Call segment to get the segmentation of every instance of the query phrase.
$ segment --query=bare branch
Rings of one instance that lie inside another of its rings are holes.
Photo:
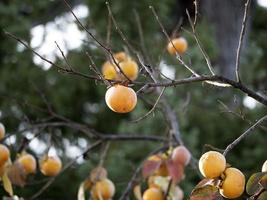
[[[163,88],[160,93],[155,103],[151,109],[152,110],[150,110],[144,115],[135,120],[131,121],[135,123],[136,123],[144,119],[148,116],[154,111],[160,100],[166,88],[167,87],[163,87]]]
[[[247,0],[245,4],[245,8],[242,24],[240,35],[239,41],[237,49],[236,60],[235,70],[236,74],[236,78],[237,82],[238,82],[242,81],[240,79],[240,57],[243,41],[246,29],[247,22],[248,16],[248,11],[251,1],[252,0]]]
[[[224,151],[223,155],[226,156],[227,153],[231,150],[239,143],[240,143],[240,141],[250,134],[253,130],[259,126],[263,121],[267,119],[267,115],[265,115],[265,116],[261,118],[254,124],[248,129],[243,133],[236,139],[230,144],[228,145]]]

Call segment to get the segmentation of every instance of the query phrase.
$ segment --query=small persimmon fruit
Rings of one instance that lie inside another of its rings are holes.
[[[119,63],[127,59],[128,57],[128,55],[124,52],[118,52],[113,55],[114,57]]]
[[[54,176],[58,175],[61,170],[62,166],[62,163],[59,157],[55,156],[45,156],[40,162],[40,169],[43,175],[44,174],[46,176]]]
[[[179,163],[183,165],[184,166],[188,165],[190,161],[191,157],[191,155],[188,149],[184,146],[179,146],[175,148],[172,153],[172,159],[175,163]]]
[[[224,173],[224,177],[225,176],[220,188],[220,194],[225,197],[231,199],[237,198],[243,194],[245,186],[245,177],[241,171],[235,168],[227,168]]]
[[[24,170],[25,173],[27,174],[31,174],[36,172],[37,165],[36,163],[36,159],[30,154],[23,154],[25,155],[21,155],[18,159],[17,162],[21,165]]]
[[[178,54],[182,54],[187,50],[188,46],[188,44],[185,38],[184,37],[181,37],[173,39],[172,38],[171,42],[168,43],[167,48],[168,52],[173,55],[174,54],[177,52]]]
[[[262,168],[262,172],[267,172],[267,160],[266,160],[263,165]]]
[[[3,124],[1,122],[0,125],[0,140],[2,140],[5,136],[5,128]]]
[[[199,161],[199,169],[202,175],[207,178],[214,178],[218,177],[222,174],[226,167],[226,160],[224,156],[220,153],[215,151],[209,151],[202,155]]]
[[[127,59],[119,63],[119,65],[121,69],[125,75],[125,76],[122,74],[119,75],[119,79],[124,80],[126,79],[126,77],[131,80],[132,80],[132,81],[136,79],[138,75],[138,66],[136,62],[129,58],[130,59]]]
[[[114,196],[115,192],[115,187],[112,181],[108,179],[103,179],[103,180],[96,182],[96,183],[93,187],[91,191],[92,198],[96,200],[109,200]]]
[[[117,75],[116,66],[111,63],[112,62],[107,61],[103,64],[102,69],[102,73],[105,79],[115,80],[117,79]]]
[[[105,100],[108,107],[113,111],[119,113],[127,113],[133,110],[135,107],[137,103],[137,97],[135,91],[131,88],[125,86],[119,85],[114,85],[108,89],[105,95]]]
[[[164,195],[162,191],[160,189],[152,187],[153,188],[149,188],[144,192],[143,196],[143,200],[164,200]]]
[[[0,144],[0,166],[3,166],[8,160],[10,156],[10,152],[8,148],[4,145]]]

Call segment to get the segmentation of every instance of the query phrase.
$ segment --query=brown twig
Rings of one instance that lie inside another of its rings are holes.
[[[131,121],[134,123],[136,123],[144,119],[150,115],[155,109],[159,102],[166,88],[167,87],[163,87],[163,88],[160,93],[155,103],[151,109],[144,115],[135,120]]]
[[[253,130],[259,126],[263,121],[267,119],[267,115],[265,115],[265,116],[261,118],[254,124],[243,133],[236,139],[230,144],[228,145],[224,151],[223,155],[226,156],[228,152],[232,150],[239,142],[240,144],[240,141],[250,134]]]
[[[245,4],[245,8],[242,24],[240,35],[239,41],[237,49],[236,60],[235,70],[236,74],[236,78],[237,82],[238,82],[242,81],[240,79],[240,57],[243,41],[246,29],[248,15],[248,11],[250,4],[251,0],[247,0]]]

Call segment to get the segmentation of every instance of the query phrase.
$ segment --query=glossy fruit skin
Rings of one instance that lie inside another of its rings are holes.
[[[122,61],[119,65],[121,69],[125,75],[125,76],[122,74],[119,75],[119,79],[122,80],[126,80],[126,77],[131,80],[132,80],[132,81],[136,79],[138,75],[138,69],[139,71],[137,63],[131,59],[127,59],[127,60]]]
[[[62,168],[62,163],[59,157],[55,156],[48,156],[48,157],[41,161],[40,164],[40,169],[43,175],[52,177],[58,175]]]
[[[102,73],[105,79],[114,80],[118,79],[117,78],[117,75],[116,66],[111,63],[111,62],[108,61],[104,63],[102,67]]]
[[[245,177],[241,171],[235,168],[227,168],[224,173],[225,177],[222,183],[220,190],[220,194],[226,198],[233,199],[238,197],[242,195],[244,191],[245,187]]]
[[[108,200],[112,198],[114,196],[115,192],[115,187],[113,183],[113,182],[108,179],[104,179],[102,180],[97,182],[93,187],[91,193],[93,199],[96,200],[101,200],[100,196],[104,200]]]
[[[188,165],[190,161],[191,157],[191,155],[187,148],[183,146],[179,146],[175,148],[172,153],[172,159],[175,163],[180,164],[182,164],[184,166]]]
[[[125,86],[119,85],[114,85],[108,89],[105,95],[105,100],[108,107],[113,111],[119,113],[127,113],[133,110],[135,107],[137,103],[137,97],[135,91],[131,88]]]
[[[188,44],[185,38],[181,37],[173,39],[172,38],[172,42],[169,42],[167,46],[167,51],[168,49],[169,54],[173,55],[174,54],[177,52],[179,54],[184,54],[188,47]]]
[[[8,148],[4,145],[0,144],[0,166],[3,166],[8,160],[10,156],[10,152]]]
[[[263,165],[262,168],[262,172],[267,172],[267,160],[266,160]]]
[[[0,125],[0,140],[2,140],[5,136],[5,128],[3,124],[1,122]]]
[[[22,167],[24,170],[26,174],[31,174],[36,172],[37,164],[36,165],[36,160],[32,155],[28,154],[23,154],[25,155],[20,156],[17,161]]]
[[[215,178],[220,176],[224,171],[226,167],[226,160],[224,156],[220,153],[215,151],[209,151],[202,155],[199,161],[199,168],[202,175],[207,178]]]
[[[160,189],[154,188],[153,187],[148,189],[144,192],[143,196],[143,200],[164,200],[164,196],[163,192]]]

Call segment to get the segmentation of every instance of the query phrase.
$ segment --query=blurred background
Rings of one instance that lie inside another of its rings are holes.
[[[114,113],[107,108],[104,98],[106,86],[75,76],[60,73],[49,64],[44,62],[19,43],[4,34],[4,30],[12,33],[21,38],[42,55],[54,62],[64,64],[60,53],[55,44],[55,40],[65,53],[70,64],[78,71],[88,74],[94,74],[89,69],[89,60],[85,53],[87,50],[92,55],[96,64],[99,68],[107,58],[104,53],[84,31],[80,29],[62,0],[40,0],[36,1],[26,0],[0,0],[0,121],[5,124],[9,137],[5,142],[13,151],[13,159],[23,138],[32,139],[33,132],[17,132],[32,124],[37,123],[48,116],[38,108],[47,108],[40,95],[41,91],[57,113],[74,121],[85,124],[94,129],[104,133],[166,136],[168,127],[162,114],[158,108],[147,118],[137,123],[130,121],[145,114],[153,105],[157,97],[153,92],[142,94],[144,101],[140,98],[136,109],[131,114],[123,115]],[[195,83],[167,89],[165,94],[172,109],[176,112],[183,140],[195,158],[199,158],[202,153],[210,149],[206,144],[223,149],[249,127],[249,122],[254,121],[267,113],[266,108],[252,99],[237,91],[230,88],[219,88],[205,84]],[[189,43],[189,49],[184,58],[199,73],[208,74],[206,63],[191,35],[179,27],[174,31],[180,23],[185,30],[191,30],[184,9],[188,9],[191,16],[195,13],[193,0],[166,0],[162,1],[144,0],[135,1],[111,0],[110,5],[119,26],[123,31],[131,44],[143,54],[150,57],[150,65],[158,69],[168,78],[183,78],[191,76],[173,56],[168,55],[166,48],[167,40],[148,6],[153,5],[169,35],[185,37]],[[197,33],[207,52],[217,73],[234,79],[234,66],[245,1],[241,0],[201,0],[199,6]],[[241,60],[241,76],[243,83],[267,96],[267,70],[266,66],[267,54],[267,0],[252,1],[249,11],[248,27],[245,37]],[[163,144],[155,142],[131,141],[119,141],[111,143],[104,165],[108,170],[110,179],[115,183],[117,191],[115,199],[119,197],[137,166],[152,151]],[[49,149],[50,154],[58,154],[65,164],[78,155],[91,143],[85,135],[67,128],[53,129],[46,128],[39,137],[31,140],[27,150],[39,158]],[[87,159],[80,159],[54,182],[38,199],[49,200],[59,199],[72,200],[76,198],[79,185],[88,175],[91,169],[98,165],[100,148],[90,153]],[[228,154],[228,162],[245,173],[247,177],[254,172],[260,171],[262,163],[266,160],[266,128],[256,130]],[[104,0],[69,0],[74,12],[84,25],[100,40],[105,42],[109,23],[108,12]],[[15,192],[18,196],[29,197],[44,185],[46,179],[39,174],[30,178],[28,184],[23,188],[15,188]],[[188,167],[185,180],[180,184],[187,196],[200,179],[195,169]],[[125,50],[124,44],[113,26],[111,26],[110,45],[115,52]],[[138,31],[135,12],[139,16],[143,30],[145,48],[142,47]],[[0,197],[6,194],[0,186]],[[146,80],[146,76],[140,75],[139,80]],[[146,103],[152,101],[152,106]]]

